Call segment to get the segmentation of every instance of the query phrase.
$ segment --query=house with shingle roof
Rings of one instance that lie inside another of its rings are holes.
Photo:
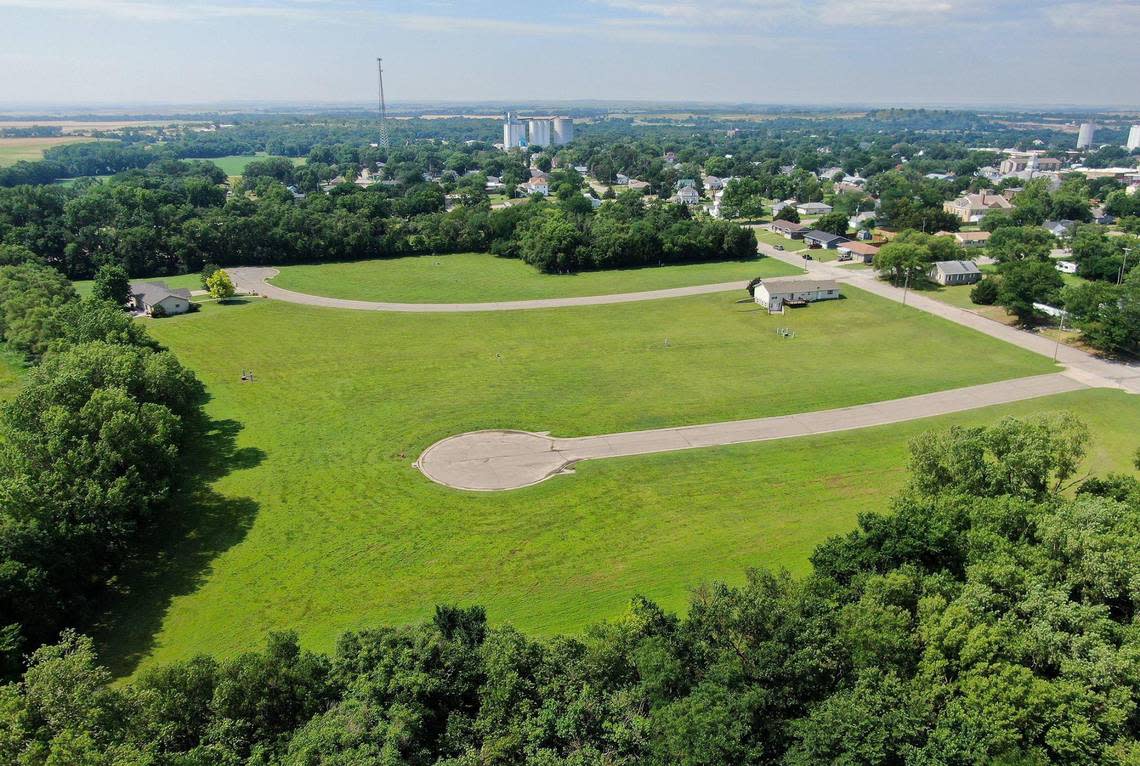
[[[184,288],[171,289],[164,282],[144,282],[131,286],[131,304],[136,311],[152,316],[165,316],[185,313],[190,310],[191,290]]]

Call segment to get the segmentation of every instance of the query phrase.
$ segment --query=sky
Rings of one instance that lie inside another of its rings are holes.
[[[1140,105],[1140,0],[543,0],[428,0],[424,3],[381,0],[0,0],[0,111],[26,105],[213,104],[240,102],[367,103],[375,98],[375,57],[384,56],[386,93],[390,102],[588,100],[809,104]]]

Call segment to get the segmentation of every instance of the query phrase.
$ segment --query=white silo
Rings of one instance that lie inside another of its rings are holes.
[[[525,126],[516,120],[513,113],[508,112],[506,116],[506,120],[503,127],[503,148],[507,150],[525,145]]]
[[[545,147],[551,145],[551,132],[552,122],[548,119],[531,119],[529,122],[529,144],[532,146]]]
[[[1130,129],[1126,145],[1126,148],[1130,151],[1140,149],[1140,125],[1132,125]]]
[[[574,139],[574,127],[572,118],[566,117],[556,117],[553,122],[553,143],[556,145],[563,145],[568,144]]]
[[[1095,134],[1095,124],[1091,122],[1087,122],[1080,125],[1076,148],[1081,149],[1092,147]]]

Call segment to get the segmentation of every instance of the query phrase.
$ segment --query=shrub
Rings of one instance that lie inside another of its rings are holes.
[[[999,290],[999,287],[996,279],[991,278],[984,279],[976,284],[970,292],[970,299],[972,303],[979,305],[992,305],[996,302]]]

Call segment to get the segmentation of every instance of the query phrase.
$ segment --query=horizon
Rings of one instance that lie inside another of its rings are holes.
[[[1140,67],[1140,53],[1132,43],[1140,29],[1140,4],[1115,0],[1047,0],[1043,2],[960,0],[846,0],[707,0],[589,0],[566,5],[444,1],[420,5],[411,13],[390,0],[253,0],[225,3],[202,0],[0,0],[0,27],[13,32],[0,53],[0,64],[12,75],[0,83],[0,108],[254,104],[368,105],[375,97],[375,57],[385,57],[385,82],[393,105],[564,102],[928,108],[1136,109],[1140,99],[1133,75]]]

